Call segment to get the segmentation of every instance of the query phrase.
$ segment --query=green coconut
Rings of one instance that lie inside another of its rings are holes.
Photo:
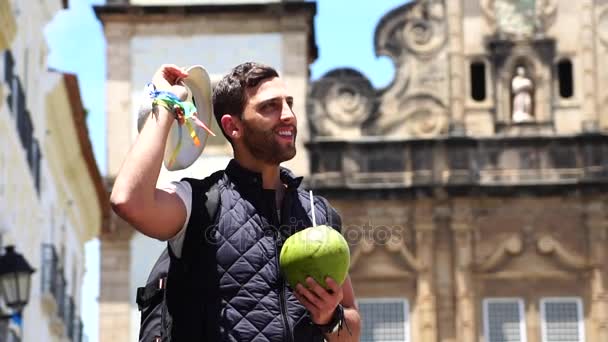
[[[347,275],[350,262],[350,253],[348,245],[344,237],[333,228],[323,225],[305,229],[294,234],[285,241],[280,254],[280,263],[281,269],[289,284],[293,289],[299,283],[306,285],[305,279],[309,276],[322,286],[327,289],[329,288],[325,281],[326,277],[330,277],[335,280],[338,284],[342,285]]]

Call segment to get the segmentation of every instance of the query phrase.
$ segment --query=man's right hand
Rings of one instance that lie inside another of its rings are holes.
[[[182,101],[186,99],[188,93],[186,88],[181,84],[181,80],[188,76],[184,69],[172,64],[165,64],[160,67],[155,73],[152,79],[152,82],[155,86],[157,90],[168,91],[173,93]]]

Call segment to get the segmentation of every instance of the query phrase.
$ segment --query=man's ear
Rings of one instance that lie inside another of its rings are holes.
[[[221,124],[224,131],[231,139],[237,139],[241,136],[242,130],[242,124],[238,118],[229,114],[224,114],[221,119]]]

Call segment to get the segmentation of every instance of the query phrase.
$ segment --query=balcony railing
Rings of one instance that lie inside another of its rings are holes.
[[[77,314],[76,306],[73,297],[66,294],[66,283],[63,268],[57,255],[55,248],[52,244],[42,244],[42,264],[41,289],[43,294],[48,294],[53,298],[56,305],[56,310],[54,313],[63,323],[63,330],[70,341],[77,342],[82,342],[84,337],[83,332],[83,325],[81,319]]]
[[[34,180],[35,187],[38,193],[40,192],[40,161],[42,156],[38,141],[34,136],[34,128],[30,113],[27,109],[26,93],[24,90],[20,80],[14,73],[14,58],[9,49],[4,54],[4,80],[10,88],[10,93],[7,98],[8,103],[11,115],[16,119],[16,126],[20,140],[26,152],[27,161]]]
[[[509,137],[477,139],[471,138],[448,138],[432,140],[388,140],[380,138],[366,138],[355,141],[342,141],[327,139],[318,139],[308,144],[311,158],[311,185],[318,188],[351,189],[412,189],[441,187],[454,188],[504,189],[514,186],[530,187],[581,184],[608,184],[608,135],[581,135],[556,137]]]

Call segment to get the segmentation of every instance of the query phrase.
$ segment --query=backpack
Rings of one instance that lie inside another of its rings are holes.
[[[137,288],[136,302],[141,315],[139,338],[139,342],[174,342],[179,339],[172,338],[173,320],[171,307],[180,306],[174,302],[170,305],[171,300],[177,301],[184,300],[183,294],[187,292],[182,289],[173,290],[173,295],[167,295],[172,291],[167,291],[168,279],[175,286],[187,271],[183,268],[189,268],[188,260],[195,260],[196,256],[188,256],[183,252],[187,249],[197,251],[201,248],[192,245],[198,238],[184,238],[184,246],[182,250],[182,259],[186,261],[182,264],[172,263],[175,259],[169,247],[165,248],[152,268],[145,286]],[[206,229],[212,227],[220,203],[220,194],[217,184],[225,171],[221,170],[202,180],[198,180],[186,178],[192,187],[192,199],[200,198],[203,193],[206,197],[205,204],[206,210],[202,210],[202,203],[193,200],[191,216],[195,214],[195,210],[202,212],[203,219],[210,223],[205,225]],[[329,204],[325,198],[320,196],[316,197],[325,209],[328,224],[333,226],[337,222],[333,222]],[[189,312],[184,314],[190,318],[192,323],[204,315],[200,313]],[[206,236],[207,230],[202,232]]]
[[[168,246],[167,246],[160,255],[150,272],[145,286],[137,288],[136,302],[141,315],[139,337],[139,342],[171,342],[171,332],[173,320],[167,305],[167,284],[169,277],[172,257],[172,253]],[[206,195],[205,205],[207,214],[206,218],[210,224],[205,226],[210,227],[215,217],[219,204],[219,192],[217,184],[223,174],[223,170],[216,172],[210,176],[202,180],[198,180],[186,178],[184,180],[189,182],[192,188],[192,198],[199,198],[201,193]],[[193,203],[192,210],[196,209]]]

